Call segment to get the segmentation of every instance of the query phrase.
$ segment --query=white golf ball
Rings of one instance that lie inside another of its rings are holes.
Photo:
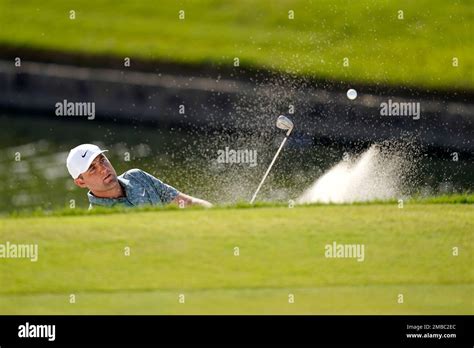
[[[357,95],[357,91],[354,89],[349,89],[347,92],[347,97],[351,100],[352,100],[356,99]]]

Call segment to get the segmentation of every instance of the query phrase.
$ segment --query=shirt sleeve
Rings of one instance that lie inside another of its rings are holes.
[[[179,193],[179,191],[173,187],[164,183],[152,175],[144,171],[141,171],[144,176],[149,180],[153,183],[152,184],[155,188],[159,196],[162,203],[167,204],[171,202]]]

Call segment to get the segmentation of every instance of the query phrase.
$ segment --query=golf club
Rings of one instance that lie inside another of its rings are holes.
[[[264,175],[253,196],[250,202],[252,205],[254,201],[265,180],[269,173],[280,152],[287,140],[294,126],[292,121],[288,118],[282,115],[280,115],[277,120],[276,125],[279,129],[286,130],[288,130],[287,131],[286,135],[276,153],[273,159]]]

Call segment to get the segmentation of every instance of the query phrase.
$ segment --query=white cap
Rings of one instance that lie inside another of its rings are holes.
[[[95,158],[100,154],[108,150],[101,150],[98,146],[91,144],[81,144],[70,151],[68,156],[66,165],[69,172],[71,176],[75,179],[79,177],[79,175],[87,171],[89,167]]]

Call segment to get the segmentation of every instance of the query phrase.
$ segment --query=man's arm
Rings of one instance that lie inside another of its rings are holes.
[[[213,206],[210,202],[197,198],[187,195],[183,193],[179,193],[171,202],[171,203],[175,203],[179,205],[180,207],[195,206],[202,206],[208,208],[212,207]]]
[[[134,170],[142,174],[146,179],[151,181],[159,194],[162,202],[165,204],[171,203],[175,203],[181,207],[192,206],[194,205],[201,206],[208,208],[212,207],[212,204],[204,200],[193,197],[180,192],[173,187],[166,184],[161,181],[152,175],[146,172],[141,170],[136,169]]]

